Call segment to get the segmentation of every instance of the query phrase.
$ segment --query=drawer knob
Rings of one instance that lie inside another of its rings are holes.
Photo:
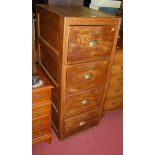
[[[110,29],[113,31],[116,29],[114,28]]]
[[[33,128],[38,127],[41,123],[41,121],[37,121],[33,126]]]
[[[40,95],[36,95],[35,97],[36,99],[40,99],[41,98]]]
[[[78,124],[81,126],[85,125],[85,123],[86,122],[82,121]]]
[[[41,112],[41,110],[40,109],[36,109],[35,113],[38,114],[42,113]]]
[[[84,105],[88,104],[88,99],[83,99],[82,102],[83,106]]]
[[[86,79],[91,79],[93,76],[93,74],[89,73],[90,74],[85,74],[84,77]]]
[[[100,43],[96,40],[92,40],[90,41],[89,42],[89,46],[95,46],[99,44]]]

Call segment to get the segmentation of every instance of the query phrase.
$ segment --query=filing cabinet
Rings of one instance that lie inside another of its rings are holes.
[[[39,55],[39,64],[43,69],[50,80],[51,83],[54,87],[52,99],[52,117],[53,119],[52,124],[53,128],[60,139],[62,140],[76,134],[99,125],[104,100],[107,89],[110,76],[110,71],[114,55],[120,24],[120,18],[112,16],[108,14],[99,12],[88,8],[76,6],[59,6],[37,5],[37,32]],[[113,82],[114,84],[117,79],[114,79]]]

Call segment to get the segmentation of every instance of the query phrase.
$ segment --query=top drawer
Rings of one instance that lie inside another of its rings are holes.
[[[111,52],[113,44],[116,28],[113,26],[71,26],[69,29],[69,34],[68,61],[69,64],[80,62],[84,62],[97,60],[102,59],[111,55]]]

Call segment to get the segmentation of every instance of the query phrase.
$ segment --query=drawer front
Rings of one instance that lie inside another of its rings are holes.
[[[48,91],[43,91],[35,93],[33,93],[32,98],[32,103],[36,103],[49,100],[51,99],[51,92],[47,90]]]
[[[32,113],[32,115],[33,117],[47,114],[50,112],[51,107],[51,103],[49,102],[45,103],[42,103],[38,104],[37,102],[37,106],[33,106],[36,104],[33,104]]]
[[[120,86],[114,87],[109,87],[107,93],[106,98],[111,98],[119,96],[122,96],[123,94],[123,87],[121,84]]]
[[[96,111],[92,111],[88,113],[86,113],[82,115],[78,116],[68,119],[65,120],[65,137],[67,137],[77,133],[84,130],[92,127],[96,125],[97,123],[98,118],[99,116],[97,111],[95,110]]]
[[[48,127],[38,130],[32,132],[32,139],[36,139],[46,135],[49,134],[51,134],[50,128]]]
[[[122,107],[123,103],[123,101],[122,97],[120,97],[118,98],[109,100],[105,100],[104,107],[104,111],[114,110],[114,109]]]
[[[107,79],[108,63],[109,65],[108,61],[104,60],[100,61],[91,63],[87,63],[75,65],[70,65],[72,66],[67,67],[67,78],[66,93],[72,93],[84,90],[88,90],[89,89],[99,87],[103,87],[105,84]]]
[[[123,84],[123,76],[121,75],[117,75],[119,76],[111,76],[110,78],[109,87],[118,86]]]
[[[112,65],[111,74],[112,75],[122,75],[123,73],[123,65]]]
[[[40,128],[46,126],[50,125],[49,124],[49,115],[42,115],[44,116],[40,116],[32,119],[32,129],[35,130],[36,128]]]
[[[122,65],[123,63],[123,53],[121,52],[115,52],[115,54],[113,64],[119,65],[118,64]]]
[[[64,117],[66,118],[82,114],[83,113],[88,112],[94,109],[97,109],[98,107],[101,103],[101,98],[103,93],[103,89],[102,91],[95,90],[97,91],[91,91],[76,95],[74,95],[66,97],[66,102],[64,108]]]
[[[71,26],[69,30],[69,40],[68,59],[68,63],[84,62],[97,60],[99,59],[103,59],[103,58],[111,55],[111,52],[113,44],[115,33],[115,27],[113,26]]]

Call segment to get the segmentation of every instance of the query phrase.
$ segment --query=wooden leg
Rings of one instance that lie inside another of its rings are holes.
[[[49,145],[50,144],[52,143],[52,139],[51,137],[48,141]]]

